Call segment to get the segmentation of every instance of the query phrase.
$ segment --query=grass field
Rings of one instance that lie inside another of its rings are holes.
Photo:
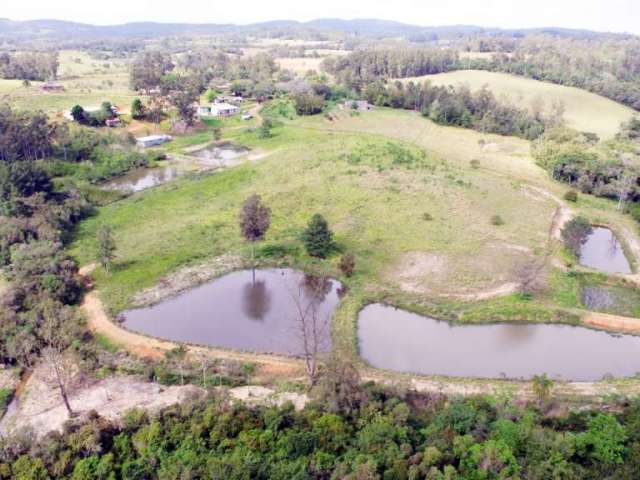
[[[486,135],[484,148],[477,142],[482,136],[473,131],[439,126],[411,112],[382,110],[357,116],[343,115],[332,123],[319,116],[295,120],[275,129],[275,137],[263,141],[247,128],[224,129],[227,137],[239,143],[273,153],[262,160],[195,179],[185,178],[101,208],[97,215],[81,224],[71,252],[82,265],[95,261],[95,231],[102,222],[113,227],[118,250],[117,266],[109,277],[97,270],[97,284],[108,307],[115,312],[129,306],[134,294],[183,266],[225,254],[248,255],[249,248],[240,238],[237,220],[242,201],[253,192],[259,193],[273,211],[273,225],[257,254],[267,263],[280,261],[303,268],[308,262],[299,237],[310,216],[318,211],[328,219],[341,249],[356,254],[358,274],[347,282],[351,290],[345,307],[351,311],[366,300],[385,299],[401,305],[432,305],[438,312],[461,312],[466,321],[485,321],[498,319],[556,321],[555,309],[578,307],[574,281],[559,272],[552,273],[551,290],[537,301],[525,301],[515,295],[471,304],[455,299],[490,290],[513,280],[514,267],[529,259],[542,256],[548,244],[550,225],[557,205],[553,198],[564,193],[564,187],[549,180],[527,154],[527,143],[518,139]],[[578,207],[591,218],[606,216],[610,223],[628,221],[613,212],[612,204],[596,199],[583,200]],[[336,276],[338,254],[325,263]],[[500,214],[505,225],[492,225],[491,216]],[[471,166],[471,159],[479,159],[479,166]],[[539,187],[547,196],[530,188]]]
[[[632,109],[600,96],[580,89],[552,84],[506,74],[481,71],[464,70],[415,78],[406,80],[422,81],[428,80],[437,85],[448,85],[467,84],[472,90],[476,90],[486,85],[497,95],[506,95],[511,102],[519,106],[530,107],[532,100],[539,96],[547,107],[554,101],[561,100],[566,104],[565,120],[569,126],[578,130],[596,133],[604,140],[613,137],[618,130],[620,123],[632,117],[635,113]]]
[[[42,110],[51,114],[55,114],[71,109],[74,105],[79,104],[85,107],[99,106],[103,101],[109,101],[125,110],[129,109],[131,103],[137,95],[129,89],[129,82],[128,69],[126,62],[122,60],[112,61],[103,61],[91,58],[87,53],[72,51],[61,51],[59,73],[60,82],[66,89],[62,92],[44,92],[40,89],[42,82],[32,82],[31,86],[25,87],[20,80],[0,80],[0,101],[5,102],[18,109],[33,110]]]

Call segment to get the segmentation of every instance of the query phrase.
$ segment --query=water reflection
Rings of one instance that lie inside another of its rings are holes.
[[[147,168],[134,170],[105,184],[104,188],[110,190],[115,190],[127,192],[136,192],[162,184],[174,179],[179,175],[178,170],[174,167],[162,167],[158,168]]]
[[[631,273],[631,268],[620,243],[612,230],[602,227],[595,227],[582,244],[579,257],[580,263],[585,266],[609,273],[621,273],[626,274]]]
[[[562,325],[538,324],[521,325],[507,324],[479,325],[453,325],[380,304],[366,306],[359,314],[358,335],[361,356],[373,366],[397,371],[452,376],[490,378],[505,376],[509,378],[529,378],[533,375],[547,373],[551,378],[581,381],[598,380],[609,374],[616,376],[630,376],[640,372],[640,337],[625,335],[613,336],[606,333],[585,328]]]
[[[328,279],[317,280],[306,277],[303,273],[288,269],[255,270],[256,279],[254,284],[251,270],[234,272],[153,306],[124,312],[124,327],[161,338],[192,343],[265,352],[274,352],[299,355],[301,348],[297,334],[300,330],[296,322],[299,304],[306,307],[312,303],[318,319],[331,318],[339,300],[338,293],[341,283]],[[327,347],[322,350],[330,349],[330,341]]]
[[[269,311],[271,304],[271,298],[270,293],[264,280],[251,281],[245,284],[243,291],[243,310],[247,317],[254,320],[260,321],[264,320],[265,316]]]

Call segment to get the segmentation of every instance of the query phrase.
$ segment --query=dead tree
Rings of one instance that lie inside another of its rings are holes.
[[[65,338],[61,328],[61,320],[65,315],[65,310],[54,309],[53,311],[46,310],[43,340],[45,345],[42,351],[42,360],[49,367],[52,374],[52,378],[59,391],[66,409],[71,418],[75,415],[69,401],[69,391],[77,366],[74,361],[72,352],[68,350],[68,342]]]
[[[318,379],[319,364],[321,355],[327,351],[330,345],[330,319],[328,315],[322,315],[318,308],[325,296],[324,287],[327,283],[322,279],[318,282],[313,282],[318,287],[311,289],[308,282],[301,283],[296,290],[291,293],[295,309],[293,332],[299,349],[297,353],[301,355],[305,362],[305,367],[310,386],[314,386]]]
[[[518,284],[519,291],[523,295],[533,295],[540,292],[544,288],[543,275],[545,268],[545,264],[544,260],[532,259],[516,266],[514,272],[514,276]]]

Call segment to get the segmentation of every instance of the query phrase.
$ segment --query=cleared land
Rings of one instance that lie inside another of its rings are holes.
[[[13,108],[29,110],[42,110],[48,113],[59,113],[70,109],[77,104],[87,107],[99,106],[102,102],[108,101],[127,111],[131,103],[138,95],[129,89],[129,79],[127,63],[123,60],[101,60],[93,58],[84,52],[70,51],[60,52],[59,82],[66,88],[61,92],[45,92],[41,90],[42,82],[32,82],[30,86],[24,87],[21,80],[0,80],[0,102],[8,102]]]
[[[321,58],[280,58],[276,59],[276,63],[283,69],[292,70],[296,75],[301,75],[305,74],[308,70],[314,70],[319,71],[320,64],[323,59]]]
[[[246,127],[225,127],[226,138],[271,155],[225,171],[182,179],[101,208],[95,216],[80,224],[72,252],[83,266],[96,261],[95,231],[102,222],[113,227],[118,248],[116,266],[110,276],[98,268],[93,275],[107,310],[114,313],[132,305],[138,292],[168,280],[185,266],[201,264],[225,254],[249,258],[249,248],[240,237],[237,218],[242,202],[252,193],[260,194],[273,211],[272,228],[256,252],[261,264],[283,263],[300,268],[318,268],[305,254],[299,237],[312,213],[321,212],[329,221],[341,250],[356,254],[356,276],[342,279],[350,288],[335,316],[336,345],[353,351],[355,344],[355,317],[363,302],[382,300],[441,317],[468,322],[509,321],[578,322],[580,304],[578,280],[551,265],[563,265],[552,236],[565,187],[553,181],[531,160],[527,141],[482,134],[468,130],[438,126],[412,112],[381,109],[355,116],[343,111],[334,122],[320,116],[296,119],[276,128],[271,139],[259,139],[257,133]],[[513,294],[515,269],[532,258],[543,259],[550,253],[546,274],[547,291],[530,301]],[[630,218],[615,212],[615,206],[604,200],[585,197],[571,209],[596,221],[605,220],[619,231],[632,228]],[[321,265],[337,277],[338,253]],[[191,144],[187,137],[171,146],[176,151]],[[491,223],[492,215],[500,215],[505,223],[499,226]],[[495,298],[491,291],[506,295]]]
[[[618,130],[620,123],[627,120],[633,116],[635,112],[630,108],[595,94],[577,88],[567,87],[506,74],[490,72],[469,70],[464,70],[446,73],[413,78],[406,80],[421,81],[428,80],[437,85],[449,85],[466,84],[473,90],[479,89],[486,84],[496,95],[506,95],[512,103],[525,107],[530,107],[532,101],[538,97],[543,100],[545,107],[550,106],[553,101],[562,101],[566,104],[565,120],[569,126],[578,130],[592,132],[598,134],[601,138],[606,139],[613,137]]]

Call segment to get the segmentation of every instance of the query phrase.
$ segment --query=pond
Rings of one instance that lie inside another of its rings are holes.
[[[124,175],[103,184],[103,188],[110,190],[115,190],[134,193],[146,189],[165,183],[176,178],[179,174],[178,168],[171,166],[150,168],[143,168],[134,170]]]
[[[245,350],[295,355],[302,353],[302,334],[312,337],[311,330],[315,327],[318,332],[315,343],[320,351],[327,351],[331,348],[330,331],[331,317],[339,301],[340,283],[332,279],[312,277],[291,269],[265,269],[255,271],[255,277],[251,270],[238,271],[226,275],[150,307],[131,310],[123,312],[124,326],[131,330],[165,339],[196,344]]]
[[[545,373],[555,379],[582,381],[596,381],[608,375],[619,377],[630,376],[640,372],[640,337],[625,335],[614,335],[581,327],[564,325],[528,324],[454,325],[380,304],[372,304],[360,311],[358,333],[361,356],[374,367],[403,372],[460,377],[530,379],[533,375]]]
[[[632,273],[631,267],[628,260],[625,255],[621,245],[613,231],[607,228],[595,226],[582,245],[579,256],[580,264],[588,267],[608,273],[616,273],[627,274]]]
[[[240,163],[243,157],[247,155],[249,151],[247,148],[227,142],[219,144],[215,145],[193,152],[201,164],[208,167],[213,167],[217,168],[234,166]]]

